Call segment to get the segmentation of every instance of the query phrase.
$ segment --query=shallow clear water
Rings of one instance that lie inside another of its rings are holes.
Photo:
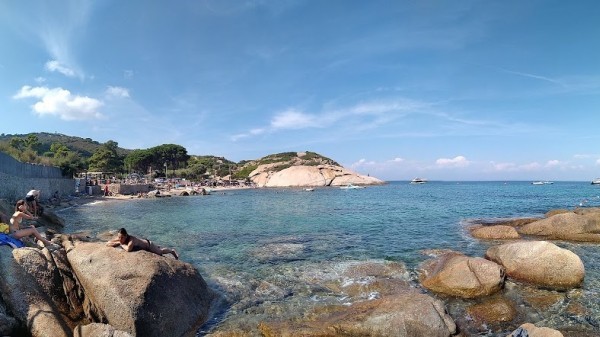
[[[135,235],[148,238],[162,245],[177,248],[183,260],[195,264],[210,284],[223,291],[231,304],[227,310],[212,321],[205,331],[233,319],[238,312],[236,307],[247,312],[265,300],[248,298],[256,295],[243,284],[278,277],[278,284],[294,293],[294,300],[301,296],[302,280],[292,270],[320,268],[326,263],[375,259],[401,261],[412,269],[428,257],[421,254],[424,249],[453,249],[471,256],[482,256],[490,244],[469,238],[465,230],[466,224],[478,219],[541,216],[550,209],[573,208],[582,202],[587,206],[600,206],[600,187],[584,182],[557,182],[552,185],[533,185],[529,182],[431,182],[421,185],[412,185],[407,182],[394,182],[386,185],[354,190],[343,190],[336,188],[317,188],[313,193],[298,189],[258,189],[215,192],[209,196],[182,197],[101,202],[68,209],[61,212],[67,223],[65,232],[86,231],[98,233],[123,227]],[[600,291],[600,245],[556,243],[576,252],[584,262],[587,272],[582,295],[594,298]],[[547,324],[579,325],[587,330],[595,328],[600,312],[597,302],[583,300],[591,317],[591,322],[558,322],[565,319],[560,313],[548,319]],[[272,249],[281,249],[273,254]]]

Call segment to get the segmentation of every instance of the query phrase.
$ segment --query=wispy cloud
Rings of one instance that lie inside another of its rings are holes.
[[[234,141],[243,138],[265,133],[271,133],[286,130],[298,130],[310,128],[325,128],[335,125],[339,127],[342,122],[350,125],[359,130],[363,130],[369,128],[374,128],[378,126],[411,113],[419,112],[431,106],[431,103],[402,98],[390,101],[378,101],[364,102],[344,108],[335,108],[324,111],[320,113],[308,113],[296,108],[291,108],[275,113],[267,126],[256,128],[263,131],[259,133],[247,132],[234,135],[230,138]]]
[[[81,79],[85,77],[84,73],[80,68],[76,59],[73,53],[74,46],[78,41],[79,36],[84,32],[91,13],[93,2],[89,0],[83,0],[81,1],[72,1],[62,2],[51,6],[41,6],[39,10],[40,12],[40,24],[36,29],[51,59],[45,65],[46,69],[53,72],[57,72],[69,77],[77,77]]]
[[[314,115],[304,113],[300,111],[294,109],[290,109],[277,114],[272,119],[270,124],[273,130],[288,129],[300,129],[318,127],[321,125],[318,122],[318,117]]]
[[[117,87],[109,86],[106,90],[106,95],[110,98],[130,98],[130,95],[128,89],[121,87]]]
[[[566,88],[566,84],[559,80],[544,76],[534,74],[530,73],[516,71],[500,68],[501,71],[512,74],[524,77],[540,80],[548,82],[559,85]]]
[[[45,63],[45,69],[51,72],[58,72],[68,77],[74,77],[76,76],[76,72],[68,67],[60,63],[60,62],[56,60],[52,60]]]
[[[98,110],[104,103],[96,99],[85,96],[74,95],[68,90],[59,87],[55,88],[39,87],[23,86],[19,92],[12,97],[16,99],[34,98],[38,100],[32,107],[33,111],[40,116],[55,116],[67,121],[97,119],[104,117]]]
[[[438,167],[447,168],[461,168],[466,167],[470,165],[470,161],[468,161],[466,157],[462,156],[457,156],[453,158],[441,158],[436,160],[436,164]]]

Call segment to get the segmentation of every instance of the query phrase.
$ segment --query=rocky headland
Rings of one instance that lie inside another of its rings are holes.
[[[310,152],[295,152],[268,156],[257,161],[250,162],[245,165],[246,168],[251,168],[252,170],[249,174],[249,178],[257,187],[310,187],[333,186],[344,186],[349,184],[358,185],[379,185],[385,182],[374,177],[362,175],[341,166],[332,160]]]

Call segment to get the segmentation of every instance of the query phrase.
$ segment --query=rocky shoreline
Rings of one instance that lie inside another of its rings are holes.
[[[576,254],[549,241],[556,240],[597,243],[600,230],[600,208],[551,211],[542,219],[519,219],[501,222],[477,224],[469,229],[473,237],[494,242],[482,257],[471,257],[454,251],[430,251],[431,258],[416,269],[416,280],[400,261],[368,261],[352,263],[333,274],[338,276],[312,285],[347,299],[347,303],[315,305],[309,312],[298,312],[290,319],[259,318],[256,324],[228,322],[208,335],[215,336],[397,336],[470,336],[496,330],[501,331],[518,320],[522,325],[510,335],[515,336],[525,331],[531,336],[552,336],[585,337],[598,335],[598,331],[579,331],[566,327],[551,329],[539,324],[527,310],[515,302],[515,298],[522,298],[531,306],[541,308],[561,303],[575,315],[590,316],[577,300],[585,275],[585,266]],[[59,249],[29,247],[12,250],[9,246],[0,246],[0,334],[42,336],[137,336],[191,336],[219,308],[220,294],[209,288],[195,267],[187,263],[141,251],[129,255],[120,249],[106,247],[99,239],[60,233],[61,219],[53,214],[54,209],[48,211],[41,221],[56,233],[51,240],[61,245]],[[261,305],[267,311],[292,310],[279,300],[288,296],[284,290],[264,281],[256,288],[275,300]],[[90,196],[59,207],[70,207],[103,199]],[[460,301],[475,301],[470,305],[454,306]],[[130,197],[112,197],[112,199],[130,199]],[[312,277],[303,274],[310,284]]]

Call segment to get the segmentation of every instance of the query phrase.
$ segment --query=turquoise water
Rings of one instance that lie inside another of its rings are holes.
[[[294,271],[318,268],[326,270],[323,264],[370,260],[390,260],[403,262],[410,270],[428,257],[421,253],[426,249],[453,249],[471,256],[482,256],[491,244],[470,238],[465,229],[468,224],[481,219],[541,216],[550,209],[573,208],[583,202],[585,206],[600,206],[600,187],[584,182],[557,182],[552,185],[533,185],[529,182],[431,182],[421,185],[412,185],[407,182],[393,182],[387,185],[355,190],[343,190],[336,188],[317,188],[313,193],[298,189],[257,189],[216,192],[209,196],[180,197],[101,202],[68,209],[61,212],[67,223],[65,232],[89,231],[94,234],[125,227],[130,232],[178,250],[182,259],[196,265],[210,285],[224,293],[228,303],[203,330],[201,334],[235,319],[236,315],[250,312],[265,303],[252,285],[265,279],[277,284],[285,294],[277,298],[280,302],[296,300],[301,307],[301,297],[314,298],[314,293],[302,291],[307,287]],[[600,309],[595,299],[600,291],[600,245],[556,243],[577,253],[583,259],[586,269],[586,280],[580,296],[586,313],[582,319],[561,311],[536,318],[550,326],[576,326],[587,331],[600,330]]]

